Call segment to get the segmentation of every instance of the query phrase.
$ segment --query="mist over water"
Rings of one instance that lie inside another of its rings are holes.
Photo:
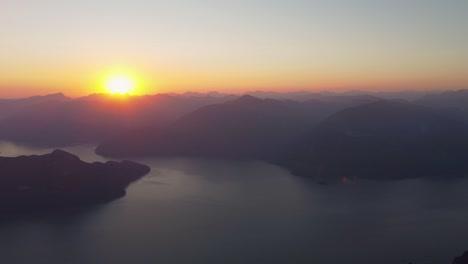
[[[323,264],[368,263],[423,263],[427,264],[448,263],[468,248],[468,192],[468,180],[460,179],[445,181],[415,180],[384,182],[360,182],[322,186],[304,178],[293,176],[283,168],[260,161],[239,161],[184,158],[138,158],[133,160],[152,166],[151,173],[128,188],[126,196],[122,199],[72,215],[68,212],[0,223],[0,254],[2,263],[91,263],[204,263],[319,263]],[[52,149],[27,147],[0,141],[0,156],[12,156],[49,153]],[[72,146],[63,149],[88,162],[107,160],[93,153],[95,146]]]

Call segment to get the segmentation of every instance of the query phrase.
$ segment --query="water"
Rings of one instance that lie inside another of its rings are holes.
[[[468,249],[468,180],[439,181],[413,180],[383,183],[369,182],[323,186],[292,175],[282,168],[264,162],[177,158],[133,159],[153,167],[152,173],[131,186],[123,199],[76,214],[67,213],[0,223],[0,263],[88,264],[109,263],[147,263],[242,264],[311,263],[326,264],[369,263],[394,264],[411,262],[425,264],[451,263],[453,258]],[[49,153],[51,149],[34,149],[0,141],[0,151],[3,156]],[[63,148],[89,162],[106,160],[93,153],[93,145]]]

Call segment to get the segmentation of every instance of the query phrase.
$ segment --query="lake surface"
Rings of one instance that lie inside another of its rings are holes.
[[[425,264],[449,263],[468,248],[468,181],[462,179],[446,181],[414,180],[391,182],[361,182],[323,186],[291,174],[280,167],[263,162],[181,158],[137,158],[133,160],[152,166],[152,173],[131,186],[123,199],[79,213],[62,212],[56,215],[21,219],[0,223],[0,263],[89,264],[120,263],[167,264],[191,263],[198,264],[247,264],[306,263],[329,264],[367,263],[394,264],[411,262]],[[0,142],[1,156],[11,156],[49,153],[51,149],[25,147],[6,142]],[[92,145],[62,148],[89,162],[107,160],[94,154]]]

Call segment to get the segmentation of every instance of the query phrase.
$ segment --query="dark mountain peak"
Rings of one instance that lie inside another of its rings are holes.
[[[152,95],[147,95],[150,97],[157,100],[167,100],[174,99],[178,97],[178,95],[167,93],[160,93]]]
[[[42,98],[57,99],[68,99],[68,97],[66,96],[61,92],[58,93],[50,94],[42,96]]]
[[[382,100],[384,100],[380,98],[372,95],[326,95],[319,94],[317,95],[310,95],[304,98],[306,99],[302,101],[306,104],[319,104],[323,105],[326,104],[330,106],[334,105],[340,109],[366,104],[377,102]]]
[[[334,114],[318,126],[313,137],[297,145],[296,149],[292,151],[292,156],[287,158],[290,167],[296,172],[322,177],[355,177],[375,179],[399,179],[419,177],[446,177],[464,175],[468,170],[467,155],[468,143],[466,139],[467,127],[461,122],[451,118],[438,110],[405,102],[395,101],[381,101],[345,109]]]
[[[189,91],[179,95],[186,97],[211,97],[209,96],[216,97],[223,97],[229,95],[227,94],[220,93],[216,91],[204,92],[195,92]]]
[[[294,101],[286,100],[281,100],[269,98],[262,99],[254,96],[248,95],[243,95],[231,101],[226,102],[226,106],[236,107],[240,109],[246,108],[250,109],[252,108],[268,110],[278,110],[293,107],[300,106],[300,104]]]
[[[450,98],[452,99],[459,98],[459,96],[468,96],[468,89],[460,89],[462,90],[451,91],[447,91],[439,93],[428,94],[422,97],[420,100],[433,99],[438,99],[442,98],[446,99]]]
[[[15,99],[18,100],[26,102],[36,102],[55,101],[61,101],[71,99],[62,93],[56,93],[54,94],[41,95],[33,96],[21,99]]]
[[[63,95],[65,94],[61,92],[53,94],[50,94],[46,96],[57,97],[61,97],[62,98],[67,96]]]
[[[212,92],[208,92],[207,95],[209,96],[220,97],[225,96],[228,94],[223,94],[216,91],[210,91]]]
[[[430,94],[426,95],[416,101],[417,103],[428,106],[438,108],[451,108],[468,109],[468,89],[464,89],[462,90],[452,91],[442,92],[444,93]]]
[[[357,126],[363,126],[374,128],[383,126],[389,129],[397,127],[403,123],[406,123],[415,125],[426,120],[432,120],[437,119],[438,116],[429,109],[424,107],[412,104],[406,102],[382,100],[375,102],[361,105],[345,109],[334,114],[324,121],[324,125],[328,127]]]
[[[333,101],[346,101],[363,103],[370,102],[374,102],[383,100],[375,96],[366,94],[352,94],[350,95],[335,95],[323,97],[324,100]]]
[[[305,100],[301,103],[305,105],[310,104],[315,104],[324,105],[325,103],[324,101],[319,98],[312,98]]]
[[[466,126],[462,122],[434,109],[405,102],[391,101],[380,101],[343,110],[329,117],[319,126],[318,130],[323,136],[334,134],[339,138],[344,137],[359,138],[371,142],[371,140],[387,138],[398,139],[398,142],[405,142],[409,144],[416,144],[420,141],[422,145],[432,146],[428,142],[429,138],[447,143],[449,139],[457,138],[466,130]],[[341,142],[338,138],[329,141]],[[381,144],[386,145],[386,141]]]
[[[263,101],[262,99],[249,95],[243,95],[233,100],[228,102],[228,103],[232,104],[243,105],[248,105],[262,103]]]
[[[316,123],[315,118],[296,101],[284,101],[272,99],[262,99],[249,95],[244,95],[225,103],[208,105],[186,115],[179,119],[163,130],[148,129],[144,132],[140,132],[138,138],[134,136],[123,136],[100,145],[96,151],[100,154],[115,156],[119,156],[130,153],[138,155],[172,156],[176,155],[187,156],[230,157],[261,159],[275,156],[279,153],[288,145],[297,138],[308,132],[311,126]]]
[[[195,96],[195,97],[199,96],[203,96],[203,94],[201,93],[189,91],[186,92],[181,95],[186,96]]]
[[[468,96],[468,89],[459,89],[461,90],[449,91],[441,93],[441,95],[463,95]]]
[[[457,94],[461,94],[465,96],[468,96],[468,89],[463,89],[456,91],[453,93]]]
[[[80,100],[99,100],[104,98],[108,98],[109,96],[109,94],[101,93],[91,93],[93,94],[89,94],[89,95],[78,98]]]
[[[56,149],[49,155],[54,159],[61,160],[65,160],[78,161],[79,159],[79,157],[70,153],[67,152],[60,149]]]
[[[404,110],[411,109],[421,109],[422,107],[402,101],[392,100],[380,100],[378,101],[360,105],[343,110],[342,112],[359,113],[361,112],[369,115],[378,114],[389,111],[392,112],[400,109]]]

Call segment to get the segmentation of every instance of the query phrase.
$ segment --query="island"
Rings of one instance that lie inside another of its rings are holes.
[[[61,150],[55,150],[51,154],[12,157],[0,157],[0,210],[7,211],[42,210],[46,209],[67,208],[106,202],[123,197],[129,184],[139,179],[151,171],[150,167],[130,161],[117,162],[113,161],[88,163],[81,160],[77,156]]]

